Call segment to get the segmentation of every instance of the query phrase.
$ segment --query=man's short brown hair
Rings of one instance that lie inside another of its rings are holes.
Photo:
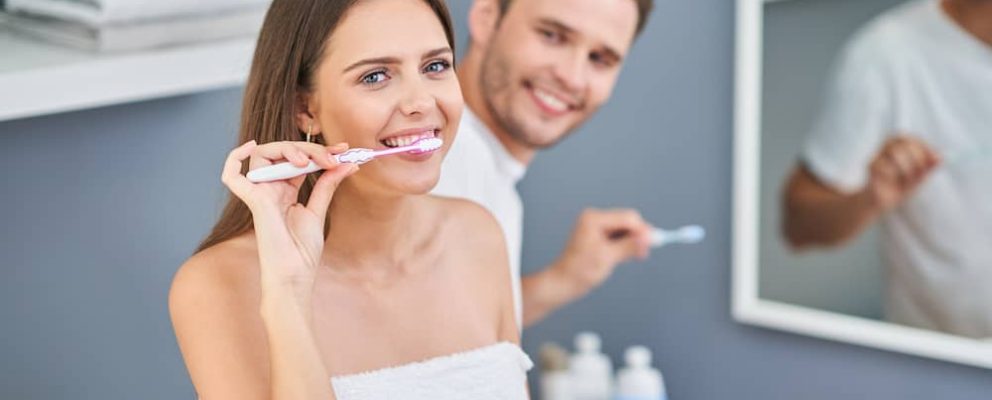
[[[644,28],[648,20],[649,15],[653,8],[654,0],[632,0],[636,2],[639,14],[635,33],[635,37],[640,35]],[[499,0],[501,15],[505,15],[511,4],[515,0]]]

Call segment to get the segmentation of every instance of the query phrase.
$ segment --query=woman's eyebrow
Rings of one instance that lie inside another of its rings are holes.
[[[422,59],[426,59],[436,57],[445,54],[449,54],[454,53],[450,47],[443,47],[439,48],[426,52],[422,57]]]
[[[366,65],[396,64],[400,63],[400,59],[393,57],[380,57],[374,58],[366,59],[359,61],[345,68],[343,72],[347,73],[352,70]]]
[[[401,59],[394,57],[376,57],[362,60],[350,65],[342,71],[345,73],[363,66],[370,65],[384,65],[397,64],[401,63]],[[442,47],[427,52],[421,57],[424,59],[435,57],[440,55],[453,53],[450,47]]]

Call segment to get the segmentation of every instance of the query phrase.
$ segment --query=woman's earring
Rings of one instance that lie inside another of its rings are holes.
[[[311,142],[312,131],[313,129],[313,124],[312,119],[309,123],[308,128],[306,135],[306,140],[308,143]]]

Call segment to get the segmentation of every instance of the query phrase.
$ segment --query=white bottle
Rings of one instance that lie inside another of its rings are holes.
[[[571,376],[573,400],[610,400],[612,389],[612,364],[609,358],[600,352],[601,340],[599,336],[593,333],[584,332],[578,334],[575,339],[575,345],[577,352],[570,358],[569,372]]]
[[[546,343],[540,347],[539,356],[541,366],[540,387],[542,400],[574,400],[571,392],[572,382],[568,370],[569,356],[565,349],[555,343]]]
[[[615,400],[667,400],[663,377],[659,371],[651,367],[651,361],[652,355],[650,350],[642,346],[634,346],[627,349],[625,353],[625,358],[627,366],[618,373],[618,388]]]

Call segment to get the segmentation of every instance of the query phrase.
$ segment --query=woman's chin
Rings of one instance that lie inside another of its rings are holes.
[[[392,177],[390,185],[395,188],[398,192],[410,195],[421,195],[430,193],[436,185],[439,179],[439,173],[421,174],[398,177]]]

